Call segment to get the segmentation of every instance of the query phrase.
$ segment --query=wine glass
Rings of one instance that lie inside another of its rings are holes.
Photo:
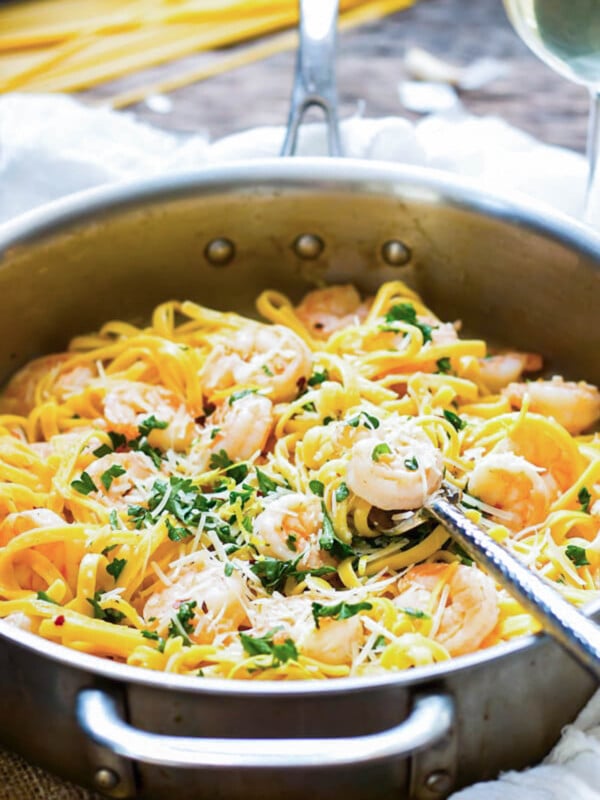
[[[588,132],[587,152],[589,168],[583,217],[586,222],[600,225],[600,171],[598,163],[600,151],[600,0],[503,0],[510,20],[518,34],[533,52],[556,71],[573,81],[588,87],[591,98],[591,109]]]

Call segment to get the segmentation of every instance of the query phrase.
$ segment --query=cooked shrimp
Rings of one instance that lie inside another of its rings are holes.
[[[429,495],[439,487],[443,473],[442,456],[423,432],[391,421],[387,421],[377,429],[357,440],[351,449],[346,478],[347,485],[357,495],[376,507],[385,510],[409,510],[421,507]]]
[[[358,615],[344,620],[338,620],[326,619],[321,621],[319,629],[313,629],[309,634],[305,636],[300,646],[303,654],[311,658],[329,664],[351,664],[363,637],[363,627]]]
[[[353,285],[337,285],[308,292],[295,310],[297,316],[310,332],[312,336],[318,339],[327,339],[334,332],[348,326],[359,324],[364,321],[368,313],[370,301],[362,301],[358,292]]]
[[[41,508],[11,513],[7,515],[0,525],[0,546],[4,546],[14,537],[22,533],[39,528],[59,527],[67,525],[66,521],[56,513],[48,509]]]
[[[183,602],[196,602],[192,623],[193,631],[188,635],[193,642],[204,643],[212,641],[217,634],[236,632],[241,624],[247,625],[248,621],[243,598],[244,585],[239,573],[235,571],[229,576],[225,575],[223,563],[207,551],[198,554],[196,560],[187,563],[179,569],[176,567],[167,573],[166,578],[171,582],[151,595],[147,601],[143,610],[143,617],[160,636],[166,636],[172,620]]]
[[[132,440],[140,434],[139,427],[151,416],[167,427],[152,429],[148,435],[149,445],[165,450],[171,448],[179,451],[184,450],[190,445],[196,430],[194,422],[181,399],[172,392],[162,387],[129,381],[118,385],[108,391],[104,399],[104,415],[112,430],[125,435]]]
[[[209,399],[213,400],[236,386],[260,388],[273,402],[288,401],[296,397],[300,388],[311,373],[311,355],[309,349],[298,335],[283,326],[249,323],[225,340],[216,343],[206,361],[202,371],[203,388]]]
[[[62,371],[64,363],[72,357],[67,353],[44,356],[30,362],[12,377],[2,395],[0,403],[0,411],[5,412],[26,415],[36,406],[36,394],[39,384],[43,382],[48,394],[55,394],[59,400],[63,400],[69,396],[83,390],[96,373],[91,366],[77,366],[69,370]]]
[[[263,450],[272,429],[274,421],[272,402],[267,398],[257,394],[250,394],[236,400],[230,405],[228,401],[222,402],[208,419],[199,443],[194,449],[202,461],[207,463],[211,454],[224,449],[232,461],[246,460]]]
[[[274,498],[256,518],[254,522],[254,531],[258,539],[256,546],[261,554],[286,561],[295,559],[302,555],[299,563],[304,566],[317,567],[331,561],[320,548],[318,539],[323,526],[323,516],[320,502],[317,497],[296,493],[290,493]]]
[[[529,410],[552,417],[572,434],[578,434],[592,426],[600,417],[600,393],[595,386],[582,382],[567,382],[555,375],[551,380],[541,380],[524,384],[510,383],[503,392],[513,407],[520,409],[526,395],[529,399]]]
[[[111,507],[117,506],[122,507],[145,500],[146,494],[140,484],[150,478],[156,477],[158,473],[151,459],[142,452],[129,452],[108,454],[92,462],[86,470],[96,487],[98,493],[97,500]]]
[[[468,492],[488,505],[499,510],[498,520],[513,530],[520,530],[543,521],[546,517],[551,503],[558,493],[556,483],[550,474],[544,470],[535,466],[522,457],[508,452],[492,452],[480,460],[469,477]]]
[[[543,363],[542,357],[534,353],[508,352],[501,354],[490,356],[486,358],[478,359],[479,367],[479,375],[484,384],[492,393],[496,393],[511,383],[519,380],[523,373],[536,372],[542,369]]]
[[[414,566],[401,578],[398,585],[399,593],[394,602],[397,606],[417,609],[436,616],[436,602],[432,595],[441,582],[446,580],[449,589],[437,629],[433,630],[433,638],[441,644],[454,656],[476,651],[497,624],[499,613],[497,594],[494,581],[475,567],[459,566],[436,563],[427,563]],[[439,597],[443,599],[445,593],[441,592]]]
[[[252,634],[260,636],[279,627],[276,636],[284,640],[288,637],[294,641],[301,655],[329,664],[350,664],[364,638],[363,626],[359,614],[344,620],[337,620],[326,618],[320,620],[319,629],[315,627],[311,606],[314,596],[282,596],[274,595],[268,598],[262,598],[255,604],[249,615],[253,625]]]

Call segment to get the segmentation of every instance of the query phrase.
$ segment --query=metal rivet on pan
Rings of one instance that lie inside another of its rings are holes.
[[[235,246],[228,238],[217,238],[210,241],[205,247],[204,254],[207,260],[214,266],[225,266],[235,257]]]
[[[321,238],[313,234],[306,233],[299,236],[296,239],[293,246],[296,253],[300,258],[307,260],[314,260],[321,254],[324,248],[324,243]]]
[[[120,781],[120,776],[113,770],[106,767],[102,767],[97,770],[94,775],[94,783],[97,788],[103,791],[110,791],[116,788]]]
[[[452,777],[449,772],[442,770],[436,770],[427,775],[424,782],[427,789],[432,792],[438,794],[445,794],[452,788]]]
[[[402,242],[398,240],[389,240],[382,245],[381,254],[385,262],[391,266],[402,266],[407,264],[410,260],[412,255],[410,249]]]

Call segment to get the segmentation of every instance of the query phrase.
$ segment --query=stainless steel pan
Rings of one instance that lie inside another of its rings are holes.
[[[353,282],[370,292],[385,280],[399,277],[414,286],[443,318],[462,318],[467,328],[496,341],[544,353],[552,367],[568,376],[600,382],[598,311],[600,295],[600,239],[567,219],[484,192],[465,182],[427,171],[337,159],[292,159],[239,164],[86,193],[24,217],[0,230],[0,379],[36,355],[64,347],[70,336],[117,317],[141,321],[161,299],[185,296],[210,306],[251,312],[255,295],[268,285],[297,297],[317,280]],[[544,754],[594,689],[591,679],[545,636],[529,637],[445,664],[377,678],[286,684],[195,679],[145,671],[70,651],[0,622],[0,741],[29,759],[79,783],[101,789],[111,798],[261,798],[444,798],[452,788],[532,763]]]

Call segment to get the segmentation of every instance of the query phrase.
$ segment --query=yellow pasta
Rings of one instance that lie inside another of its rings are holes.
[[[459,338],[457,325],[440,321],[404,283],[390,282],[372,298],[362,298],[352,286],[331,287],[310,292],[298,306],[274,291],[263,292],[256,304],[267,323],[206,309],[189,301],[162,303],[146,328],[111,320],[98,332],[75,337],[67,351],[32,361],[11,379],[0,400],[0,619],[70,648],[145,668],[195,676],[256,680],[332,679],[433,664],[538,630],[536,622],[453,543],[444,528],[418,514],[426,498],[445,481],[459,488],[466,513],[577,605],[597,597],[600,586],[600,438],[586,431],[600,416],[600,393],[592,386],[554,379],[522,382],[522,372],[540,359],[529,354],[487,355],[482,340]]]

